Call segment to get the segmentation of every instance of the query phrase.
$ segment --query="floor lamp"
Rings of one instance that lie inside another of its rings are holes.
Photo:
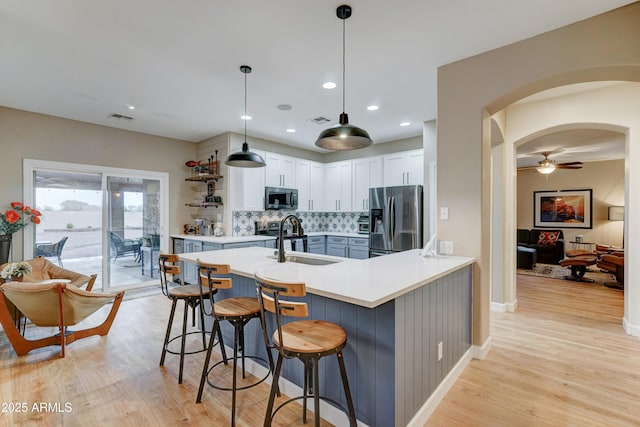
[[[611,221],[624,221],[624,206],[609,206],[608,211],[608,220]],[[624,225],[623,228],[623,235],[622,246],[624,249]]]

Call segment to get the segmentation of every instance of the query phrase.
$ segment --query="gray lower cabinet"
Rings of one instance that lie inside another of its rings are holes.
[[[326,254],[328,255],[342,257],[348,257],[348,237],[331,236],[327,236],[327,245]]]
[[[369,242],[368,237],[349,237],[349,258],[358,259],[365,259],[369,258]]]
[[[223,245],[218,243],[203,242],[202,250],[204,251],[219,250],[223,249]]]
[[[275,249],[276,247],[276,240],[274,239],[272,240],[267,240],[264,242],[264,246],[267,248],[271,248]]]
[[[332,236],[330,235],[326,237],[326,254],[328,255],[358,259],[367,259],[369,256],[368,237],[352,237]]]
[[[307,252],[311,253],[322,254],[326,254],[326,236],[313,236],[307,238]]]
[[[198,273],[196,264],[188,262],[183,264],[183,282],[193,284],[198,283]],[[184,239],[184,253],[202,252],[203,248],[203,242],[199,241]]]
[[[225,249],[241,248],[250,247],[264,247],[264,241],[260,240],[260,241],[239,242],[231,243],[226,243],[222,245],[224,250]]]

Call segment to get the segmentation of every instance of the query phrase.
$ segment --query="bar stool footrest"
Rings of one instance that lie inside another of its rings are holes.
[[[215,389],[226,391],[233,391],[232,387],[225,387],[218,385],[214,383],[209,379],[209,375],[213,369],[223,364],[226,365],[230,362],[232,362],[233,358],[228,358],[226,361],[222,360],[218,362],[211,366],[207,372],[207,376],[206,380],[208,385]],[[240,387],[236,387],[236,391],[248,389],[256,386],[263,382],[268,378],[271,372],[267,367],[267,372],[265,376],[257,381],[253,383]],[[264,362],[268,367],[269,365],[268,361],[263,358],[256,356],[244,356],[245,359],[250,359],[256,361],[260,361]],[[238,359],[241,360],[240,356]],[[236,367],[239,368],[239,366]]]
[[[271,415],[271,422],[274,419],[278,411],[288,404],[297,400],[302,400],[306,396],[298,396],[289,399],[277,406]],[[333,405],[342,410],[347,418],[349,413],[347,409],[343,407],[340,403],[328,397],[320,396],[318,398],[321,400],[332,403]],[[306,398],[313,400],[314,396],[312,395],[307,395]],[[318,410],[318,408],[314,408],[314,412]]]
[[[180,355],[181,353],[182,352],[178,349],[179,350],[173,350],[169,349],[169,345],[175,340],[180,339],[182,338],[182,334],[180,334],[170,339],[167,343],[165,349],[166,353],[172,354],[175,355]],[[188,355],[195,354],[208,350],[206,346],[205,345],[203,349],[195,350],[187,352],[185,350],[184,355]],[[200,331],[191,331],[193,332],[189,332],[185,335],[191,335],[196,334],[200,335],[203,333]]]

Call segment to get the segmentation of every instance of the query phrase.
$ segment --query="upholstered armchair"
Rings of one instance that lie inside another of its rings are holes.
[[[624,253],[618,252],[613,252],[615,253],[602,254],[597,262],[597,267],[610,273],[615,274],[617,282],[624,286]]]

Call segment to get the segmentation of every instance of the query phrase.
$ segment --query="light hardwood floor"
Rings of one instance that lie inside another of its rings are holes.
[[[185,357],[183,385],[178,385],[178,356],[167,355],[164,368],[158,366],[170,308],[170,301],[161,294],[123,302],[109,335],[105,337],[92,337],[74,342],[66,348],[66,357],[61,360],[58,346],[35,350],[25,356],[17,357],[8,343],[4,332],[0,332],[0,406],[0,426],[132,426],[139,427],[184,425],[193,426],[230,426],[231,392],[218,391],[206,385],[201,405],[195,403],[205,352]],[[264,418],[270,385],[263,383],[254,388],[237,393],[236,426],[261,427]],[[273,426],[302,426],[300,406],[293,403],[279,412]],[[9,403],[26,403],[28,409],[23,413],[11,412]],[[181,327],[182,302],[173,325],[176,331]],[[48,409],[34,410],[33,404],[51,404]],[[31,327],[27,330],[28,337],[34,338],[37,328]],[[191,348],[197,348],[197,339],[189,343]]]
[[[519,275],[517,285],[518,308],[515,313],[492,313],[491,323],[492,349],[484,361],[473,360],[433,414],[426,426],[631,426],[640,426],[640,340],[625,334],[621,325],[623,313],[623,292],[598,285]]]
[[[587,284],[518,275],[518,310],[514,313],[492,315],[493,348],[484,361],[473,360],[426,425],[435,426],[640,426],[640,340],[626,335],[621,327],[623,297],[620,291]],[[206,389],[202,404],[194,404],[204,353],[186,357],[184,384],[177,385],[178,358],[168,356],[164,368],[157,367],[170,304],[162,295],[124,301],[109,336],[84,339],[68,345],[65,359],[59,359],[59,349],[55,347],[37,350],[18,358],[0,332],[0,402],[28,403],[27,413],[0,412],[0,426],[117,426],[230,425],[230,393]],[[269,386],[262,384],[256,388],[238,393],[237,425],[254,427],[262,424]],[[278,426],[301,425],[298,405],[293,405],[279,413]],[[59,404],[61,410],[33,411],[33,403]],[[63,412],[68,402],[71,411]]]

